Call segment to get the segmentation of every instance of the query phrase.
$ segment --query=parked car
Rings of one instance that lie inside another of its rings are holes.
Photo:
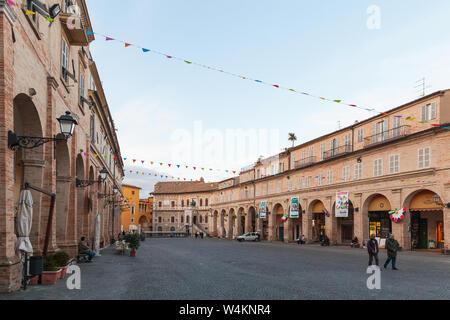
[[[249,232],[251,233],[247,233],[238,237],[237,236],[237,241],[241,242],[244,241],[259,241],[260,239],[259,233],[255,232]]]

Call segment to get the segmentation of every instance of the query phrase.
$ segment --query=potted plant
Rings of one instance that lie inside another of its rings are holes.
[[[140,239],[138,234],[136,233],[130,233],[132,234],[127,234],[125,237],[125,241],[127,242],[130,249],[131,249],[130,254],[131,257],[134,257],[136,253],[136,250],[139,248],[140,244]]]
[[[56,283],[60,277],[60,275],[61,269],[58,268],[53,258],[52,257],[48,257],[44,262],[43,267],[42,280],[41,284],[47,285],[56,284]]]
[[[60,277],[63,278],[66,276],[69,262],[70,260],[70,256],[66,253],[62,251],[55,253],[52,257],[57,267],[61,269],[61,272]]]

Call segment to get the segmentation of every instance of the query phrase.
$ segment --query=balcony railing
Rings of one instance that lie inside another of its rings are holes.
[[[324,160],[339,156],[345,154],[353,152],[353,146],[351,145],[345,145],[340,147],[334,148],[324,152],[323,154],[323,158]]]
[[[367,148],[367,147],[386,142],[395,140],[401,138],[410,134],[410,130],[411,126],[405,125],[393,129],[387,130],[383,132],[367,137],[364,140],[364,147]]]
[[[314,164],[316,162],[316,158],[317,157],[314,156],[310,157],[297,161],[294,162],[295,169],[301,168]]]

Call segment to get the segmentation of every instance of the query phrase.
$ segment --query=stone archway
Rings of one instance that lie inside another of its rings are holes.
[[[367,235],[373,234],[377,237],[383,238],[387,238],[392,232],[392,221],[390,220],[388,212],[391,210],[391,205],[388,197],[380,193],[375,193],[368,196],[364,202],[363,207],[363,217],[364,221],[363,225],[368,225],[368,231]]]
[[[407,210],[405,217],[406,222],[411,226],[410,233],[411,237],[410,241],[413,248],[418,249],[442,249],[446,247],[445,234],[446,222],[444,218],[444,208],[440,205],[435,203],[434,199],[435,195],[442,199],[439,193],[436,192],[429,189],[419,189],[409,193],[405,198],[403,203]],[[449,242],[447,239],[447,247]]]
[[[270,216],[269,223],[269,240],[276,241],[284,241],[284,235],[285,229],[284,224],[281,220],[285,212],[283,207],[280,203],[276,203],[274,206]]]
[[[218,215],[219,215],[217,210],[215,210],[213,214],[212,225],[212,231],[211,236],[216,237],[218,237],[218,231],[217,233],[218,228],[217,227],[218,219]]]
[[[220,214],[219,221],[219,237],[221,238],[225,238],[226,236],[224,221],[225,220],[226,210],[224,209],[223,208]]]
[[[20,192],[25,182],[27,182],[38,187],[43,187],[43,179],[45,162],[44,157],[44,148],[41,146],[33,149],[24,149],[14,152],[14,197],[13,202],[17,203]],[[13,100],[14,126],[13,130],[17,135],[22,136],[43,137],[43,131],[38,111],[31,98],[25,94],[19,94]],[[48,213],[42,207],[42,194],[32,190],[33,204],[33,218],[30,239],[35,252],[39,253],[42,248],[41,244],[39,240],[44,238],[42,235],[45,231],[44,221],[47,222]],[[51,237],[51,245],[55,241],[53,231]]]
[[[288,228],[287,233],[288,231],[287,240],[290,241],[295,241],[303,234],[302,225],[302,218],[303,220],[302,209],[300,202],[298,207],[299,213],[299,217],[297,218],[289,218],[287,224]]]
[[[348,217],[336,217],[336,202],[334,202],[332,209],[332,217],[336,225],[336,240],[338,244],[350,244],[354,238],[355,234],[354,223],[354,208],[353,204],[349,199],[348,208]],[[362,238],[357,240],[362,241]]]
[[[69,149],[66,141],[58,141],[56,144],[56,203],[55,208],[56,230],[56,238],[58,247],[63,248],[68,245],[67,241],[68,229],[69,197],[73,180],[71,176],[70,159]],[[56,138],[61,138],[63,137],[60,133]]]
[[[248,210],[247,216],[247,220],[249,221],[248,225],[248,229],[244,230],[247,232],[255,232],[257,231],[256,226],[256,209],[252,206],[250,206]]]
[[[312,234],[311,239],[316,242],[320,241],[326,233],[326,219],[325,208],[324,203],[320,200],[316,199],[311,202],[308,209],[309,214],[312,219]]]

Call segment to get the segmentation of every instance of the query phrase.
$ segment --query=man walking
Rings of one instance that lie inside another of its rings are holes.
[[[375,235],[373,234],[370,235],[370,240],[368,241],[367,246],[369,257],[369,266],[371,266],[374,258],[377,266],[379,266],[379,262],[378,253],[379,251],[378,242],[375,238]]]
[[[389,264],[392,260],[392,269],[394,270],[398,270],[396,267],[396,262],[397,252],[399,248],[399,243],[394,239],[394,235],[392,234],[391,233],[390,238],[386,241],[386,246],[388,257],[384,265],[385,270]]]

